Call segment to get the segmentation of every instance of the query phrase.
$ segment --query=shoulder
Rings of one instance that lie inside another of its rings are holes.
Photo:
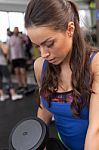
[[[95,74],[98,70],[99,72],[99,52],[96,52],[96,53],[91,63],[92,73],[94,73]]]
[[[36,59],[34,63],[34,69],[42,70],[44,59],[41,57],[40,57]]]
[[[93,93],[91,94],[90,105],[89,121],[89,125],[90,123],[91,125],[88,126],[92,129],[89,130],[90,133],[92,131],[93,133],[93,128],[96,133],[97,128],[99,131],[99,52],[97,52],[93,59],[91,63],[91,68],[93,75],[92,85],[92,89]]]
[[[36,79],[39,85],[40,85],[41,75],[43,64],[44,63],[44,59],[41,57],[40,57],[36,59],[34,63],[34,70],[36,78]]]

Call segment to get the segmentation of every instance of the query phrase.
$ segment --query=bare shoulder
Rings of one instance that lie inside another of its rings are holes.
[[[94,57],[91,63],[92,70],[93,76],[92,85],[92,89],[93,93],[91,94],[90,103],[90,107],[89,118],[89,122],[90,126],[89,124],[90,130],[89,129],[90,133],[92,131],[93,133],[93,130],[95,134],[97,129],[99,130],[99,52],[97,52]]]
[[[97,52],[93,59],[91,63],[92,69],[93,74],[94,73],[98,71],[99,71],[99,52]]]
[[[37,81],[40,86],[40,84],[41,74],[44,60],[42,57],[40,57],[36,59],[34,63],[34,70]]]
[[[41,69],[44,61],[45,60],[41,57],[39,57],[35,60],[34,65],[34,67],[41,67]]]

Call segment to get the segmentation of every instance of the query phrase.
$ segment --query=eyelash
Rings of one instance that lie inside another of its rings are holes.
[[[46,44],[47,47],[50,48],[54,45],[54,41],[53,40],[50,44]]]
[[[50,48],[54,45],[54,41],[50,41],[52,42],[48,42],[51,44],[46,44],[46,47]],[[35,46],[35,48],[39,48],[41,46],[34,44]]]

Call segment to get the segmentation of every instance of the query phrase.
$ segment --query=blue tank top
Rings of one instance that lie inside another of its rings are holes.
[[[48,103],[41,95],[41,99],[42,103],[46,109],[52,113],[53,113],[55,119],[55,123],[57,130],[58,131],[60,136],[62,140],[62,141],[67,148],[68,146],[70,150],[84,150],[84,146],[86,134],[88,126],[89,116],[89,112],[88,107],[84,107],[82,110],[79,118],[74,117],[74,116],[71,110],[71,103],[73,99],[72,95],[72,91],[70,91],[66,92],[53,94],[50,108]],[[41,75],[41,79],[43,79],[43,76],[47,65],[48,63],[45,59],[43,66],[43,67]],[[91,56],[89,62],[90,63],[95,55],[96,53],[94,52]]]

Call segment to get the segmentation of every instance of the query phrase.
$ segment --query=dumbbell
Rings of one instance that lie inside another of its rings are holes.
[[[46,142],[49,136],[48,128],[47,126],[41,119],[33,117],[29,117],[31,118],[27,118],[22,120],[18,122],[12,130],[10,135],[9,138],[9,150],[43,150],[46,144]]]
[[[14,128],[13,128],[9,137],[9,150],[67,150],[64,146],[60,141],[59,139],[53,138],[49,138],[49,131],[47,125],[39,118],[33,117],[29,117],[31,118],[27,118],[22,120],[16,124]]]

